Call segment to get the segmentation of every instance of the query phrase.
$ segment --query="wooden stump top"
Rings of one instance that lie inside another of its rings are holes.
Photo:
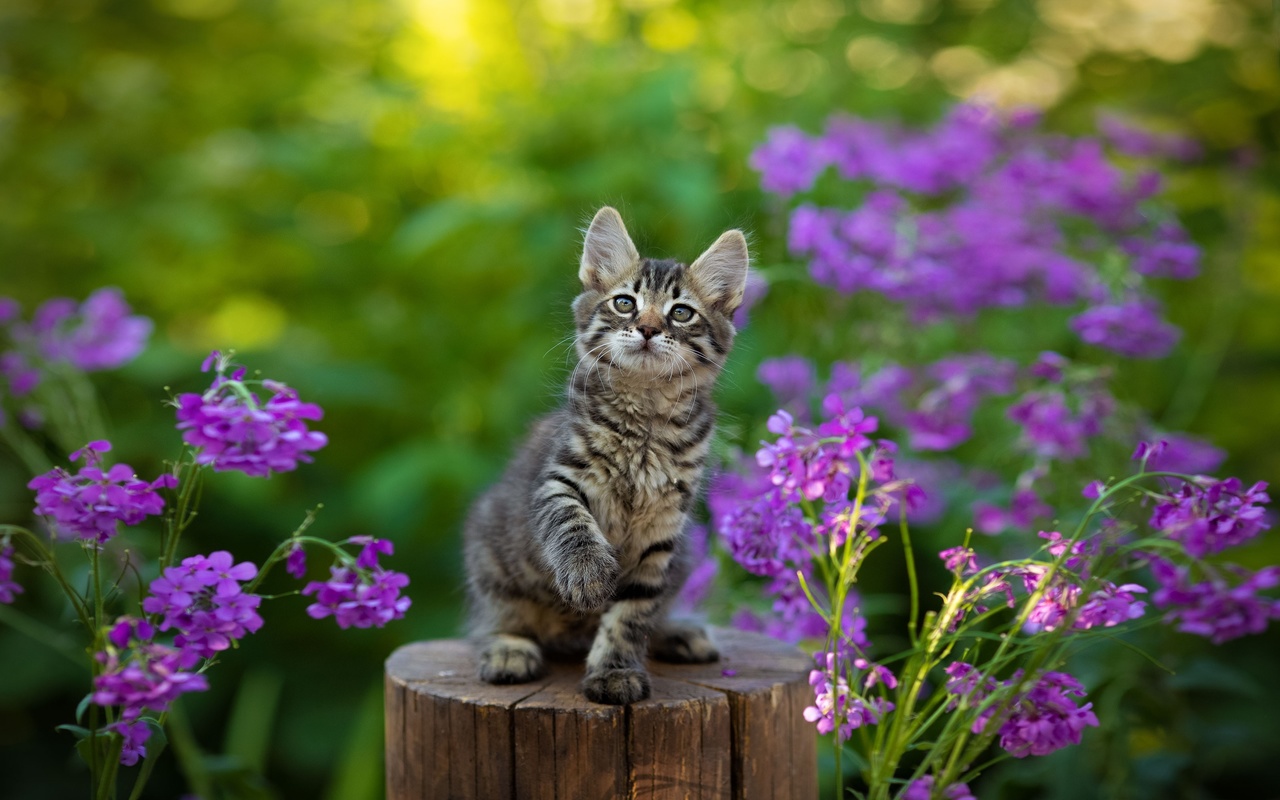
[[[449,798],[459,800],[610,800],[614,798],[760,800],[809,800],[817,795],[815,732],[801,714],[814,700],[807,678],[813,659],[767,636],[718,628],[712,632],[722,659],[709,665],[673,665],[650,661],[652,697],[626,706],[598,705],[581,694],[582,663],[553,663],[547,676],[531,683],[509,686],[486,685],[476,677],[477,656],[468,641],[448,640],[414,643],[398,649],[386,662],[386,740],[387,796],[393,800]]]

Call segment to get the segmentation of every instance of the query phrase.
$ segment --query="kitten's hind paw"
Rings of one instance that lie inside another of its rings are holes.
[[[686,664],[696,664],[711,663],[719,660],[719,652],[701,626],[689,624],[668,624],[654,631],[650,644],[650,653],[655,659],[669,663]]]
[[[526,638],[509,635],[496,635],[482,647],[479,663],[479,676],[481,680],[494,684],[512,684],[529,682],[541,676],[546,671],[541,651],[536,643]]]
[[[648,698],[650,694],[650,677],[644,669],[626,668],[618,669],[606,669],[586,674],[582,684],[582,689],[585,696],[593,702],[614,705],[622,705]]]

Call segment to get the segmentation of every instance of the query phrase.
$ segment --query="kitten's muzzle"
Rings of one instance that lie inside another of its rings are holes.
[[[636,326],[638,331],[643,336],[646,341],[661,333],[660,329],[652,326],[644,325]]]

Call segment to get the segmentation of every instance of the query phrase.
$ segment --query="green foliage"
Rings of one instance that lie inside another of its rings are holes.
[[[116,284],[159,331],[142,359],[100,381],[118,458],[154,475],[158,450],[178,447],[166,393],[200,389],[196,367],[211,348],[237,348],[243,361],[324,406],[331,444],[310,467],[262,483],[223,474],[210,481],[193,543],[260,562],[312,505],[325,503],[315,531],[331,539],[366,533],[394,540],[416,604],[403,624],[344,634],[304,616],[302,602],[272,604],[264,633],[213,674],[211,692],[190,705],[191,727],[201,746],[221,748],[284,797],[379,796],[373,703],[382,658],[405,640],[456,634],[462,599],[457,533],[469,499],[494,477],[529,420],[554,404],[567,368],[579,229],[600,204],[618,205],[646,254],[691,257],[729,226],[754,231],[753,254],[774,285],[742,337],[721,396],[727,441],[748,437],[771,408],[752,375],[760,360],[796,349],[827,357],[838,350],[839,331],[812,324],[816,289],[792,275],[778,218],[758,190],[745,158],[768,126],[793,122],[813,131],[832,111],[931,120],[954,95],[978,91],[1048,106],[1052,124],[1079,134],[1102,106],[1194,133],[1208,144],[1207,160],[1173,180],[1169,193],[1210,255],[1207,275],[1168,301],[1188,337],[1174,357],[1123,377],[1120,388],[1175,426],[1208,436],[1232,453],[1228,472],[1263,479],[1280,477],[1280,307],[1280,181],[1276,181],[1280,91],[1275,12],[1265,0],[1169,4],[1168,16],[1122,11],[1161,4],[1011,0],[697,0],[380,2],[376,0],[14,0],[0,5],[0,287],[25,305]],[[1200,727],[1199,685],[1169,704],[1134,702],[1156,715],[1123,742],[1140,760],[1097,793],[1117,797],[1146,784],[1230,797],[1232,765],[1261,776],[1259,762],[1213,750],[1210,761],[1197,761],[1218,731],[1252,725],[1262,701],[1243,689],[1264,679],[1275,636],[1219,651],[1242,675],[1214,707],[1219,727]],[[49,797],[80,794],[67,736],[53,731],[85,691],[84,676],[0,623],[0,757],[7,794]],[[1031,796],[1066,775],[1075,786],[1086,772],[1059,761],[993,777],[987,798]],[[32,501],[21,468],[0,462],[0,521],[27,522]],[[1123,705],[1174,683],[1133,663]],[[154,797],[183,791],[174,771],[157,767]],[[52,605],[53,592],[32,581],[21,607]],[[1280,561],[1274,535],[1249,565]],[[1177,674],[1192,677],[1203,650],[1187,651]]]

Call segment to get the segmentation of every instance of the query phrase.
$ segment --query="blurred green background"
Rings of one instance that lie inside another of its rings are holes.
[[[619,206],[643,254],[690,259],[729,226],[753,231],[754,258],[765,268],[786,263],[783,220],[745,163],[768,127],[792,122],[814,132],[833,111],[930,122],[959,97],[1045,107],[1050,128],[1086,134],[1101,108],[1201,139],[1208,157],[1171,178],[1169,196],[1208,255],[1204,276],[1165,295],[1186,339],[1169,360],[1127,368],[1118,390],[1172,427],[1202,434],[1232,453],[1225,471],[1248,480],[1280,478],[1280,58],[1280,18],[1271,0],[703,0],[132,0],[3,0],[0,4],[0,291],[31,309],[44,299],[114,284],[158,329],[146,354],[123,370],[99,377],[118,457],[151,476],[179,449],[167,393],[204,388],[198,365],[211,348],[237,349],[240,361],[324,406],[330,444],[311,466],[265,481],[216,474],[188,546],[260,562],[317,502],[325,504],[313,531],[333,539],[364,533],[393,539],[415,603],[407,618],[382,630],[344,632],[306,617],[298,597],[267,604],[265,628],[211,673],[212,690],[189,703],[196,736],[249,796],[368,798],[381,796],[381,660],[402,642],[457,634],[462,600],[458,531],[468,500],[496,475],[530,418],[553,407],[572,356],[567,340],[581,229],[601,204]],[[3,625],[0,632],[0,797],[82,796],[69,737],[53,734],[85,692],[85,676]],[[752,315],[719,392],[728,442],[771,411],[755,365],[814,341],[813,289],[779,282]],[[1240,668],[1239,707],[1255,702],[1280,649],[1272,634],[1217,652]],[[10,460],[0,466],[0,520],[30,522],[27,476]],[[1261,748],[1277,747],[1277,722],[1231,717],[1222,724]],[[29,572],[20,609],[56,614],[56,595]],[[168,758],[149,796],[172,797],[184,790]],[[1186,753],[1167,770],[1211,772],[1214,751]],[[1039,796],[1035,776],[1002,784],[1000,797]],[[1253,551],[1251,566],[1280,560],[1270,545]]]

